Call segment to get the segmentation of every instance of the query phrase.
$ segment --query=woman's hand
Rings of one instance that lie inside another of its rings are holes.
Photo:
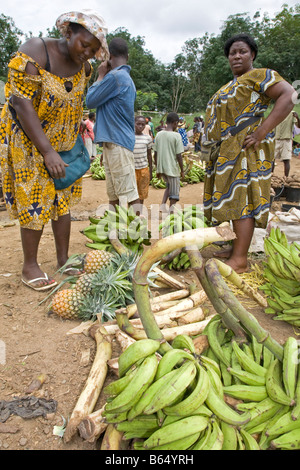
[[[52,178],[64,178],[65,176],[65,168],[69,166],[69,165],[65,163],[57,152],[53,149],[44,154],[44,159],[45,165],[49,173]]]
[[[253,146],[255,150],[257,149],[260,143],[265,137],[266,134],[265,133],[262,127],[258,127],[255,131],[248,135],[246,137],[243,144],[243,148],[247,149],[252,146]]]

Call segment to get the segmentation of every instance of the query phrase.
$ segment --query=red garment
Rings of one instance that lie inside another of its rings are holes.
[[[83,138],[88,137],[92,139],[93,142],[94,140],[94,133],[93,131],[94,123],[88,119],[84,121],[86,125],[86,128],[83,135],[85,137]]]

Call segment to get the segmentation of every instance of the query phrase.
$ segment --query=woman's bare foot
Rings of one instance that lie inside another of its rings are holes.
[[[226,249],[214,252],[213,255],[214,257],[218,258],[222,258],[229,259],[232,253],[232,248],[228,248],[230,249]]]
[[[225,260],[225,264],[229,265],[237,274],[240,274],[248,271],[248,266],[247,259],[245,262],[244,258],[242,259],[238,259],[231,257],[226,261]]]

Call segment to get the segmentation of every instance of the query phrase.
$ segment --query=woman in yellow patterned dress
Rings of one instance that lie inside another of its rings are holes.
[[[82,183],[81,178],[64,190],[55,190],[53,179],[65,177],[65,164],[57,152],[71,149],[75,144],[82,118],[84,91],[91,75],[91,66],[88,60],[95,56],[104,60],[108,58],[108,49],[105,37],[107,31],[103,19],[96,13],[90,10],[82,10],[82,12],[72,12],[61,15],[56,21],[56,25],[62,34],[62,38],[32,38],[22,45],[10,61],[8,79],[6,86],[6,103],[1,114],[0,129],[0,149],[3,191],[7,209],[10,216],[19,219],[24,259],[22,274],[22,282],[36,290],[45,290],[53,287],[57,283],[41,270],[37,261],[38,249],[44,226],[51,219],[55,243],[58,268],[65,264],[68,258],[71,219],[69,208],[80,200],[82,191]]]
[[[227,262],[238,274],[247,270],[247,256],[255,226],[265,228],[267,224],[270,202],[270,184],[274,154],[274,134],[272,130],[287,116],[294,105],[293,100],[296,93],[293,87],[273,70],[252,68],[257,52],[257,46],[253,38],[245,34],[240,34],[228,40],[224,50],[234,77],[232,81],[223,86],[210,100],[206,109],[205,130],[207,140],[221,141],[219,156],[215,163],[209,162],[207,165],[204,189],[204,211],[207,218],[215,225],[231,220],[236,237],[229,252],[219,252],[218,256],[228,258]],[[234,136],[229,133],[232,129],[253,116],[262,116],[272,99],[276,102],[267,119],[261,117],[254,123],[248,125]]]

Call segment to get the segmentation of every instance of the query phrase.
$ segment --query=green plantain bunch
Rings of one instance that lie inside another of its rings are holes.
[[[267,259],[264,265],[263,276],[267,282],[260,288],[267,296],[268,307],[265,311],[265,313],[274,315],[273,320],[285,321],[297,327],[300,327],[300,245],[295,242],[289,243],[285,233],[278,228],[273,227],[270,232],[269,236],[264,239],[264,247]]]

